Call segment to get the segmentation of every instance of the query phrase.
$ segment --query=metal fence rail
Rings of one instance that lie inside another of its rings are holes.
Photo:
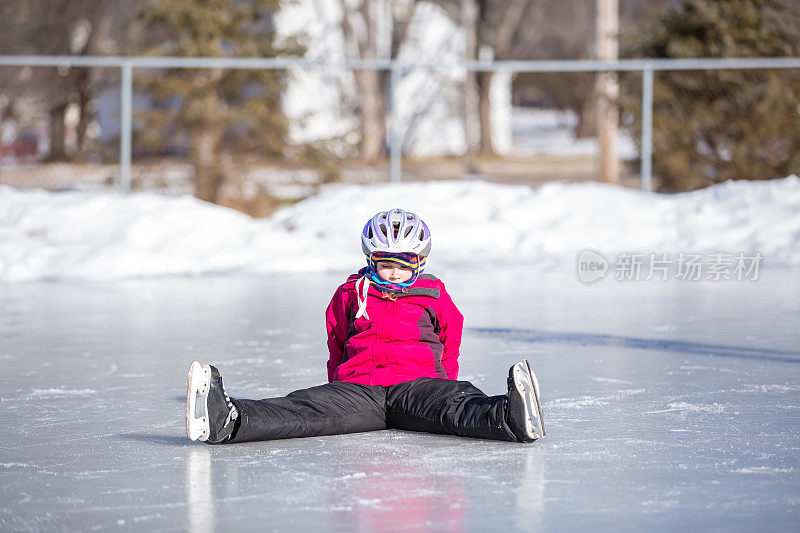
[[[689,59],[631,59],[611,61],[587,60],[503,61],[466,61],[454,63],[411,62],[394,59],[370,59],[312,60],[298,57],[244,58],[126,56],[64,56],[0,55],[0,66],[65,67],[121,68],[121,128],[120,151],[120,186],[123,193],[131,190],[132,86],[133,69],[174,68],[199,69],[221,68],[230,69],[284,70],[288,68],[362,69],[391,71],[390,81],[389,116],[397,116],[397,85],[403,72],[416,69],[437,70],[449,70],[459,68],[470,71],[522,72],[529,73],[558,72],[641,72],[643,77],[642,93],[641,171],[642,189],[651,190],[652,169],[653,71],[751,69],[800,69],[800,58],[711,58]],[[401,153],[400,136],[395,121],[391,121],[389,130],[390,176],[393,182],[401,179]]]

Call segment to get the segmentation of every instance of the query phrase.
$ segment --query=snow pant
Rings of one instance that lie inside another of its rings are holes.
[[[506,441],[518,441],[505,421],[506,395],[489,397],[469,382],[430,378],[420,378],[415,380],[388,386],[370,386],[339,381],[293,392],[285,397],[259,400],[232,399],[239,412],[239,426],[228,443],[330,435],[379,430],[390,428]]]

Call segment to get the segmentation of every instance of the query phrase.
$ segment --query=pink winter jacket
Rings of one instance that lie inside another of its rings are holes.
[[[367,269],[363,269],[357,274],[350,275],[346,282],[337,289],[326,311],[326,320],[330,357],[327,364],[329,382],[342,381],[370,385],[387,386],[422,377],[434,377],[456,380],[458,373],[458,360],[463,324],[463,317],[446,291],[443,283],[432,275],[422,274],[413,285],[404,289],[400,294],[386,294],[370,284],[367,297],[366,316],[355,318],[359,308],[356,284]]]

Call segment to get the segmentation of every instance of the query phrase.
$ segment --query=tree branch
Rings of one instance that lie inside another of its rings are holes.
[[[363,57],[363,45],[351,23],[346,2],[346,0],[340,0],[340,3],[342,11],[342,18],[341,22],[345,41],[345,56],[348,56],[348,45],[355,46],[357,54],[361,57]]]
[[[530,0],[510,0],[506,10],[496,30],[493,46],[496,58],[507,58],[512,44],[512,38],[518,26],[523,19],[523,14]]]
[[[407,17],[403,20],[395,20],[393,17],[392,40],[391,53],[390,58],[398,58],[399,50],[407,34],[410,23],[413,19],[418,5],[418,0],[412,0],[412,4]],[[395,24],[400,24],[396,29]]]

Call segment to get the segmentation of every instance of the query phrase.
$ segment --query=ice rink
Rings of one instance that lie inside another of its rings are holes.
[[[187,440],[184,427],[186,372],[193,358],[217,364],[232,397],[272,397],[324,382],[326,353],[323,311],[342,274],[169,278],[106,282],[32,282],[0,285],[0,414],[2,418],[0,524],[1,531],[179,530],[262,531],[499,531],[503,530],[602,531],[682,530],[799,531],[800,518],[800,269],[762,270],[759,281],[680,281],[580,283],[572,272],[438,272],[466,318],[460,374],[490,394],[503,394],[508,366],[524,357],[531,359],[542,388],[547,438],[525,445],[393,431],[214,447]]]

